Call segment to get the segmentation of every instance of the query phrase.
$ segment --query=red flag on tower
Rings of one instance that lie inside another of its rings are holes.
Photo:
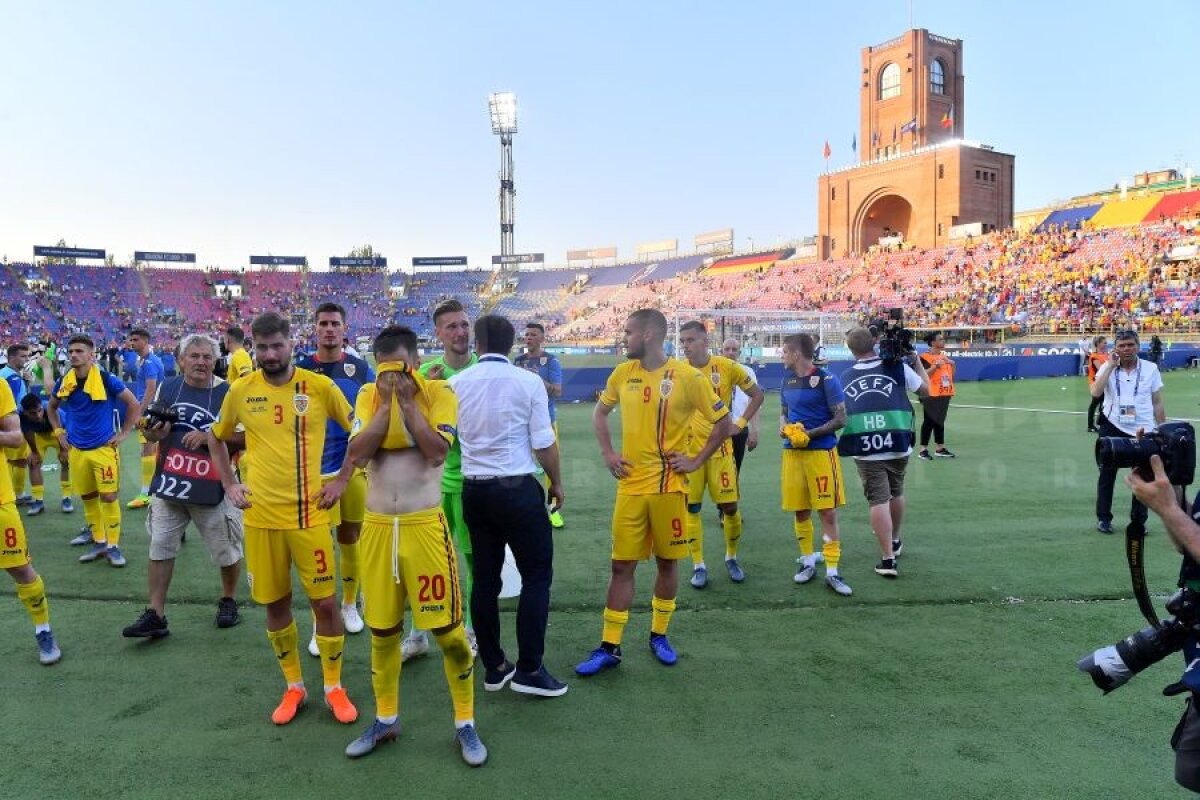
[[[828,141],[826,139],[824,146],[823,153],[823,157],[828,160],[831,156],[831,149]]]
[[[942,117],[940,123],[943,128],[954,128],[954,107],[952,104]]]

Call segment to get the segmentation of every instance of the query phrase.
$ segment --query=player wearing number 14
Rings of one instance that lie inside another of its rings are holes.
[[[325,690],[325,700],[338,721],[349,724],[358,714],[341,685],[343,626],[338,606],[328,507],[338,500],[337,493],[320,490],[320,465],[327,423],[330,418],[349,431],[353,412],[341,391],[331,379],[291,365],[290,323],[276,313],[265,313],[253,320],[252,333],[259,370],[233,383],[209,432],[208,447],[230,503],[245,510],[245,562],[253,601],[266,606],[268,636],[288,686],[271,719],[281,725],[290,722],[307,698],[303,682],[296,625],[291,612],[291,568],[294,564],[315,616]],[[235,482],[225,442],[234,439],[238,423],[244,426],[246,454],[255,464],[248,477],[249,486]]]

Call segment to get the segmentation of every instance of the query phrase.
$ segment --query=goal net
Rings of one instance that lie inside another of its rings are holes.
[[[718,353],[723,342],[728,339],[735,339],[740,343],[742,357],[747,359],[778,358],[783,339],[790,334],[808,333],[819,337],[827,358],[836,359],[849,357],[844,342],[844,334],[860,322],[854,314],[789,311],[769,311],[750,309],[677,309],[668,314],[668,342],[674,343],[674,354],[680,353],[678,336],[680,327],[689,321],[698,320],[706,324],[712,348]]]

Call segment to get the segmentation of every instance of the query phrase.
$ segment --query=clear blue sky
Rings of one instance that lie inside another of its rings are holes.
[[[124,262],[135,249],[196,251],[201,263],[242,266],[249,254],[306,255],[314,265],[368,241],[399,267],[415,255],[468,255],[476,265],[498,250],[498,142],[490,132],[485,99],[497,88],[518,92],[521,133],[516,136],[517,251],[545,251],[550,262],[562,262],[565,249],[616,244],[629,257],[639,241],[677,237],[686,248],[695,233],[732,225],[740,246],[808,235],[816,231],[815,188],[825,139],[833,149],[833,167],[850,162],[850,138],[857,129],[859,52],[908,28],[908,3],[694,2],[179,2],[0,2],[0,254],[28,261],[35,243],[104,247]],[[1144,169],[1200,164],[1200,108],[1196,103],[1194,36],[1200,21],[1198,2],[1017,2],[994,4],[915,0],[913,25],[965,41],[966,135],[1017,155],[1017,210],[1107,186]]]

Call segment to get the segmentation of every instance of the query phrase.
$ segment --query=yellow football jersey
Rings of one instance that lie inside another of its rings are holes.
[[[231,385],[211,430],[218,439],[230,439],[239,423],[245,428],[246,452],[255,465],[248,475],[251,506],[245,513],[245,525],[273,529],[299,529],[328,525],[328,512],[316,506],[315,497],[321,487],[321,459],[328,421],[332,420],[346,430],[350,430],[353,414],[348,402],[332,380],[322,375],[296,367],[292,378],[284,386],[272,386],[259,370]]]
[[[12,391],[6,380],[0,380],[0,419],[11,414],[15,417],[17,409]],[[11,504],[15,502],[15,494],[9,469],[0,469],[0,505]]]
[[[722,356],[713,355],[706,365],[697,368],[708,380],[714,391],[728,409],[732,404],[733,390],[735,386],[747,392],[757,385],[748,371],[735,361]],[[711,432],[713,425],[704,414],[698,413],[692,417],[690,432],[693,445],[692,453],[698,452]]]
[[[631,465],[628,476],[619,482],[617,494],[636,495],[686,491],[685,477],[674,472],[669,466],[668,455],[672,452],[686,452],[690,423],[694,415],[702,416],[710,426],[729,414],[725,403],[716,395],[708,378],[685,361],[670,358],[657,370],[647,372],[637,360],[623,362],[612,372],[599,401],[609,407],[620,406],[622,431],[621,454]]]
[[[447,381],[426,379],[418,373],[410,373],[417,384],[416,405],[432,429],[453,445],[457,434],[457,398]],[[399,404],[393,401],[387,434],[381,446],[382,449],[403,449],[417,446],[415,440],[404,422]],[[369,424],[376,412],[376,383],[368,383],[359,390],[355,406],[355,417],[351,436],[356,435]]]
[[[240,347],[230,354],[229,363],[227,374],[227,379],[231,383],[250,374],[254,371],[254,366],[250,355],[244,348]]]

